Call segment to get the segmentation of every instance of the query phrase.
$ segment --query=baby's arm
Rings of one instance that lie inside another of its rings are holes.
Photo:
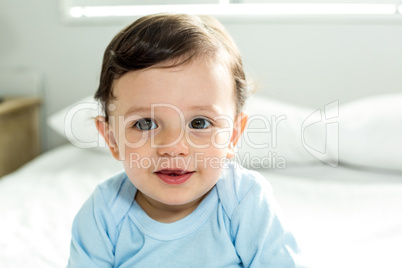
[[[280,220],[276,212],[276,203],[272,196],[271,186],[265,180],[265,178],[259,178],[260,183],[255,184],[242,198],[239,192],[240,202],[233,214],[231,224],[231,228],[235,247],[245,267],[286,268],[303,267],[299,263],[298,257],[299,250],[296,242],[292,234],[284,229]]]
[[[114,267],[114,247],[109,236],[113,235],[115,223],[109,209],[106,204],[99,188],[97,188],[93,195],[89,198],[75,218],[73,225],[72,238],[68,268],[79,267]]]

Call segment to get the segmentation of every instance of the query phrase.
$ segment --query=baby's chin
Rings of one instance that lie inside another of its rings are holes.
[[[172,207],[172,208],[177,207],[178,209],[184,207],[190,206],[197,205],[203,200],[206,195],[207,194],[202,194],[204,195],[190,196],[184,196],[176,195],[174,196],[172,195],[164,197],[160,197],[156,199],[158,202],[164,205]]]

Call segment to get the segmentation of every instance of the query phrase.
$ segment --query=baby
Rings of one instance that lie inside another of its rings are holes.
[[[278,216],[270,187],[266,180],[256,172],[247,170],[227,161],[235,156],[234,149],[247,123],[247,115],[241,112],[248,92],[240,54],[236,46],[221,24],[211,17],[159,14],[142,17],[116,35],[105,51],[99,86],[95,96],[103,105],[105,116],[96,117],[97,128],[106,141],[114,157],[123,163],[124,171],[99,185],[77,215],[73,225],[71,249],[68,267],[253,267],[275,268],[298,267],[298,247],[291,233],[284,229]]]

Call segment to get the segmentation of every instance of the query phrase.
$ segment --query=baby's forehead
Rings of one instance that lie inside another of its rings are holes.
[[[150,77],[154,76],[152,80],[157,80],[161,75],[170,74],[180,76],[180,75],[187,76],[191,74],[195,77],[204,75],[206,74],[199,70],[206,68],[212,73],[221,79],[225,79],[230,85],[235,92],[236,83],[229,63],[218,58],[207,56],[198,56],[193,58],[183,59],[182,58],[163,61],[143,69],[129,71],[118,78],[114,80],[112,89],[114,94],[117,89],[121,88],[122,84],[132,83],[135,79],[140,79],[144,77]]]
[[[236,104],[235,93],[235,86],[232,76],[228,71],[226,67],[219,63],[211,64],[204,61],[196,61],[171,67],[162,66],[138,71],[133,71],[124,75],[115,82],[114,89],[115,100],[112,101],[117,107],[120,113],[133,107],[141,107],[142,110],[170,105],[189,111],[191,107],[196,107],[200,110],[208,110],[208,107],[217,107],[218,114],[232,114],[235,109]]]
[[[210,68],[216,68],[218,67],[228,73],[231,73],[231,69],[229,61],[228,53],[221,49],[213,53],[207,53],[203,54],[200,52],[194,52],[194,54],[189,56],[185,55],[170,59],[159,62],[147,68],[137,71],[140,72],[145,70],[154,69],[165,69],[171,71],[181,71],[189,68],[194,65],[201,64],[208,66]]]

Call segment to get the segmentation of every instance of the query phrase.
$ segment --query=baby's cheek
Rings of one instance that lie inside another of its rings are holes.
[[[196,150],[205,150],[209,151],[214,150],[225,149],[228,147],[230,140],[230,132],[225,129],[218,129],[209,132],[192,134],[188,135],[187,140],[189,146]]]
[[[133,129],[127,129],[124,133],[124,137],[121,137],[121,141],[124,142],[125,146],[129,149],[127,150],[135,149],[135,150],[139,149],[144,146],[149,142],[150,138],[150,137],[147,132],[143,132],[137,131]]]
[[[204,149],[209,147],[211,139],[211,131],[207,132],[186,132],[186,141],[188,145],[194,149]]]
[[[210,144],[213,148],[218,149],[225,149],[229,146],[231,135],[230,131],[227,129],[217,129],[211,136]]]

